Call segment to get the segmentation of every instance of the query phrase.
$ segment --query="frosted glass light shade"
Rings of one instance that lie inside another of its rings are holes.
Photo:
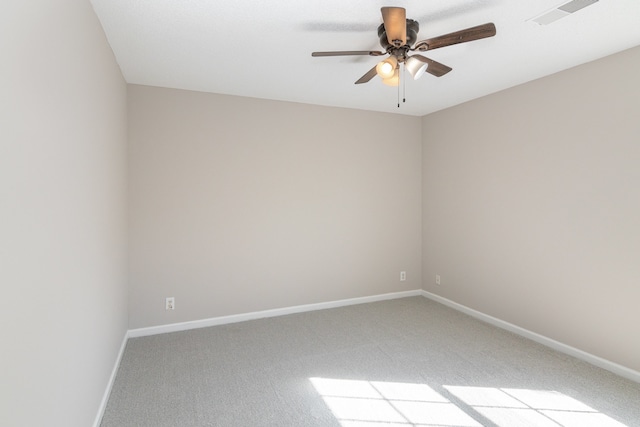
[[[394,73],[391,77],[383,79],[383,83],[390,86],[398,86],[399,84],[399,72],[396,68]]]
[[[397,68],[397,61],[395,57],[391,56],[376,65],[376,73],[383,79],[392,78]]]
[[[409,57],[405,62],[405,68],[413,77],[415,81],[424,74],[428,67],[428,63],[422,61],[414,57]]]

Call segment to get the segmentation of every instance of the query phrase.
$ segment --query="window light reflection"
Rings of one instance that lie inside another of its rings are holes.
[[[556,391],[506,388],[458,386],[443,385],[443,389],[455,397],[457,402],[464,402],[460,407],[426,384],[321,378],[312,377],[311,382],[342,427],[426,427],[431,426],[454,427],[483,427],[478,420],[488,420],[500,427],[538,426],[567,427],[628,427],[571,397]]]

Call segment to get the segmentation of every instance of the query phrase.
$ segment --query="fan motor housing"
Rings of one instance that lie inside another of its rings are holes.
[[[419,31],[419,24],[416,20],[408,19],[406,21],[406,44],[398,48],[406,51],[409,47],[415,43],[417,39],[417,34]],[[381,46],[387,51],[397,48],[389,43],[387,37],[386,30],[383,23],[378,28],[378,34]]]

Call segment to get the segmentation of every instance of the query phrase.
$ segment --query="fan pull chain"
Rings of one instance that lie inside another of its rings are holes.
[[[398,82],[397,91],[397,106],[399,109],[400,105],[400,81]],[[401,80],[400,66],[398,63],[398,79]]]
[[[402,74],[403,92],[403,103],[407,102],[406,101],[406,68],[404,65],[402,68]]]

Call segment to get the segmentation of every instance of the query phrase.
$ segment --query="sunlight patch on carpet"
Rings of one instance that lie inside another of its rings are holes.
[[[418,384],[387,382],[350,380],[319,378],[310,378],[312,383],[334,415],[340,422],[343,427],[360,427],[380,425],[379,423],[393,423],[384,425],[399,426],[429,425],[467,427],[483,427],[479,423],[426,384]]]
[[[451,400],[426,384],[322,378],[314,377],[309,379],[333,414],[343,427],[403,427],[411,426],[420,427],[436,426],[449,427],[482,427],[482,420],[488,420],[500,427],[538,426],[543,427],[625,427],[625,425],[601,413],[576,399],[556,391],[506,388],[458,386],[442,385],[443,394],[451,393]]]

